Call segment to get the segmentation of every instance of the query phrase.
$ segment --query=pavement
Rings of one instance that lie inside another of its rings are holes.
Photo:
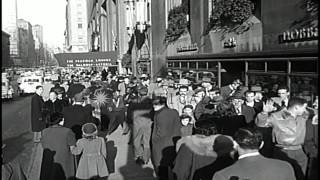
[[[120,125],[117,130],[110,135],[107,140],[107,163],[109,170],[110,175],[108,180],[157,180],[153,176],[153,168],[151,162],[143,166],[136,165],[134,158],[132,145],[128,144],[130,135],[122,135],[122,129]],[[27,173],[28,180],[38,180],[40,176],[41,162],[43,149],[40,143],[36,143],[32,149],[31,158],[29,162],[29,167]]]

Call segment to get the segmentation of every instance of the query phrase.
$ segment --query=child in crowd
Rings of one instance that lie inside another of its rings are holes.
[[[82,127],[83,138],[78,140],[76,144],[76,147],[72,149],[72,154],[77,155],[82,154],[78,166],[76,174],[76,178],[81,179],[97,179],[101,177],[107,177],[109,174],[108,169],[106,163],[106,144],[104,138],[97,136],[97,128],[95,124],[91,123],[85,123]]]
[[[182,114],[185,114],[190,116],[191,118],[190,124],[193,124],[194,126],[195,122],[194,113],[194,109],[192,105],[185,105],[182,110]]]
[[[192,135],[193,126],[192,122],[191,124],[192,119],[189,115],[185,114],[182,114],[180,117],[182,127],[181,125],[181,137],[189,136]]]

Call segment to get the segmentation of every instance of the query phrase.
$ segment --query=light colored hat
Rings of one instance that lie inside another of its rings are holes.
[[[181,85],[189,85],[189,80],[187,79],[180,79],[178,84]]]
[[[98,132],[97,127],[94,123],[87,123],[82,126],[82,131],[83,135],[87,137],[97,135]]]

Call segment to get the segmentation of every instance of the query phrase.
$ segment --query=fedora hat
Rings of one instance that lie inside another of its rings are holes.
[[[98,135],[96,134],[98,133],[97,126],[93,123],[87,123],[82,126],[82,131],[83,135],[87,137],[92,136]]]

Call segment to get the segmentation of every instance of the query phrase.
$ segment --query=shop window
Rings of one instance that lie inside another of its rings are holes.
[[[296,96],[301,97],[311,102],[313,101],[313,97],[317,94],[318,88],[317,90],[318,85],[317,80],[318,82],[318,78],[305,76],[292,76],[291,79],[290,89],[291,93],[292,96]]]
[[[174,62],[174,67],[179,68],[180,66],[179,67],[179,62]]]
[[[208,68],[211,69],[217,69],[218,63],[216,62],[208,62]]]
[[[172,62],[168,62],[168,67],[170,67],[168,68],[173,67],[173,63]]]
[[[287,62],[285,61],[271,61],[267,63],[267,71],[270,72],[287,72]]]
[[[291,72],[296,72],[294,73],[301,72],[307,72],[311,73],[318,72],[317,66],[318,67],[317,61],[292,61],[291,64]]]
[[[189,68],[194,68],[195,70],[196,66],[196,62],[189,62]]]
[[[265,62],[260,62],[255,61],[251,62],[248,62],[248,70],[251,71],[264,71],[265,69]]]
[[[205,69],[206,69],[206,62],[198,62],[198,68]]]
[[[187,68],[188,66],[187,67],[187,62],[181,62],[181,67],[183,68]]]

